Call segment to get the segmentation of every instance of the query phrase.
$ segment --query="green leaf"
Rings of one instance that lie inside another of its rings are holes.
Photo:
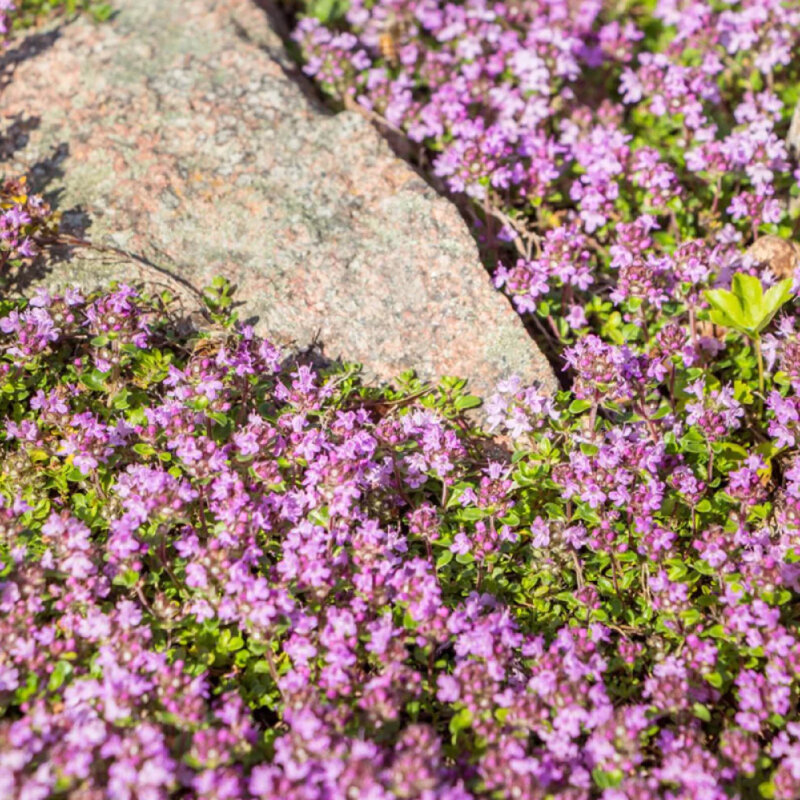
[[[757,277],[738,272],[733,278],[731,290],[718,289],[708,290],[703,294],[712,307],[710,314],[711,320],[716,324],[737,330],[751,337],[756,337],[766,328],[783,305],[792,298],[792,278],[787,278],[768,289],[765,295],[761,282]]]
[[[668,403],[662,403],[658,410],[650,417],[653,420],[658,420],[662,419],[670,414],[672,410]]]
[[[712,306],[711,318],[714,323],[728,328],[741,329],[744,324],[744,313],[739,300],[732,292],[721,289],[708,290],[704,293],[705,297]]]
[[[480,406],[482,402],[481,398],[471,395],[463,395],[465,396],[460,396],[455,399],[454,404],[457,410],[462,411]]]
[[[111,400],[113,408],[120,410],[124,410],[130,408],[130,398],[132,397],[132,393],[126,388],[124,388],[116,393]]]
[[[93,7],[91,12],[94,19],[98,22],[104,22],[110,19],[112,12],[112,6],[107,3],[102,3]]]
[[[122,586],[129,589],[133,589],[139,580],[139,573],[134,570],[129,569],[114,576],[112,581],[113,585]]]
[[[764,296],[760,309],[761,318],[758,324],[758,331],[761,332],[766,328],[783,305],[791,299],[792,295],[792,286],[793,282],[791,278],[787,278],[780,282],[769,288]]]
[[[308,10],[310,15],[315,17],[323,23],[331,22],[343,15],[344,11],[346,10],[346,6],[338,0],[313,0],[309,3]]]
[[[436,569],[442,568],[452,561],[454,555],[452,551],[448,549],[442,551],[438,558],[436,562]]]
[[[772,780],[759,784],[758,790],[761,797],[767,800],[772,800],[775,795],[775,787],[774,782]]]
[[[570,404],[569,408],[569,412],[574,415],[582,413],[591,407],[592,405],[591,401],[584,399],[576,399]]]
[[[621,770],[617,769],[610,771],[606,771],[596,766],[592,771],[592,776],[596,786],[601,789],[607,789],[619,786],[623,778],[623,774]]]
[[[744,313],[744,324],[750,330],[755,330],[760,316],[763,294],[763,289],[760,281],[757,277],[738,272],[732,279],[732,290],[738,299]]]
[[[68,661],[60,660],[56,665],[50,677],[48,684],[48,689],[51,691],[55,691],[60,688],[66,679],[73,671],[73,667]]]
[[[704,676],[706,681],[712,686],[717,689],[722,689],[724,683],[724,679],[719,671],[715,671]]]
[[[29,672],[27,676],[25,684],[18,686],[13,695],[15,704],[23,703],[36,693],[38,686],[38,676],[34,672]]]
[[[92,372],[82,374],[79,378],[80,382],[89,389],[96,391],[105,391],[105,374],[97,370],[93,370]]]
[[[460,731],[468,728],[471,724],[473,718],[472,713],[468,708],[463,708],[451,718],[449,725],[449,729],[454,738],[455,739]]]

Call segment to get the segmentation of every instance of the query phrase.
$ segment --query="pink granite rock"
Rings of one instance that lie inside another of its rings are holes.
[[[305,96],[264,13],[248,0],[117,0],[115,20],[98,26],[83,18],[62,28],[52,45],[19,62],[1,103],[6,125],[22,114],[40,118],[11,166],[22,171],[38,163],[33,176],[55,191],[60,209],[79,209],[89,222],[88,237],[133,252],[198,288],[220,273],[238,285],[241,318],[258,317],[257,330],[283,344],[305,347],[317,337],[327,357],[362,362],[371,378],[387,379],[412,366],[426,378],[448,374],[469,377],[473,391],[485,394],[498,379],[514,372],[554,390],[554,375],[505,298],[492,288],[469,233],[454,206],[438,195],[391,151],[371,125],[355,112],[329,114]],[[163,280],[156,271],[139,263],[80,252],[45,278],[50,285],[102,283],[114,278]]]

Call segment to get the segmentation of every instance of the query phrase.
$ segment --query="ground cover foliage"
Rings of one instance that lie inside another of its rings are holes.
[[[282,353],[234,320],[230,287],[221,279],[205,291],[208,330],[188,334],[169,295],[147,297],[129,287],[0,300],[0,796],[26,798],[241,798],[465,800],[469,798],[779,798],[800,797],[800,603],[800,337],[793,279],[741,255],[755,236],[792,233],[796,173],[784,140],[796,91],[797,3],[560,4],[317,5],[297,30],[315,77],[407,133],[433,171],[472,198],[476,229],[520,311],[545,326],[571,385],[554,398],[509,379],[484,403],[485,424],[468,415],[479,401],[455,378],[430,388],[406,374],[389,390],[363,387],[354,364],[320,368]],[[7,182],[0,196],[0,260],[13,270],[58,241],[57,217],[18,180]]]
[[[14,30],[27,28],[48,17],[60,16],[70,18],[78,12],[87,12],[98,21],[103,21],[109,18],[112,12],[111,5],[101,0],[0,0],[0,36],[5,37]]]

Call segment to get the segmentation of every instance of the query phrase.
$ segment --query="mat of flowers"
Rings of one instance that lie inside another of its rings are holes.
[[[308,72],[324,91],[373,117],[436,184],[463,198],[497,285],[511,295],[517,308],[564,342],[600,323],[613,338],[643,343],[642,335],[714,274],[757,234],[790,232],[786,198],[797,195],[800,176],[784,142],[790,116],[800,94],[800,0],[523,0],[446,2],[433,0],[304,0],[308,16],[301,16],[294,33]],[[641,332],[616,330],[630,319]]]
[[[589,335],[567,352],[576,388],[551,399],[509,380],[487,404],[488,424],[514,450],[512,457],[463,416],[476,401],[454,379],[428,391],[408,375],[396,391],[361,388],[352,365],[321,371],[290,361],[248,329],[223,325],[228,288],[219,281],[207,294],[217,328],[200,337],[182,338],[168,308],[124,286],[96,295],[36,293],[30,301],[0,300],[0,413],[3,417],[0,485],[0,797],[47,798],[422,798],[797,798],[800,794],[798,531],[800,527],[800,346],[790,312],[763,337],[765,398],[760,395],[748,337],[734,333],[726,350],[711,360],[680,324],[667,325],[642,352]]]
[[[168,297],[145,298],[126,285],[87,296],[77,291],[0,300],[0,798],[129,800],[271,798],[293,800],[608,800],[800,798],[800,328],[791,273],[741,254],[756,238],[793,236],[798,174],[785,140],[798,91],[798,2],[584,2],[354,3],[318,3],[297,28],[310,73],[416,145],[410,155],[466,198],[498,280],[551,343],[571,388],[552,398],[510,379],[484,404],[485,425],[476,424],[463,381],[448,379],[432,389],[406,374],[390,389],[365,388],[353,364],[321,369],[287,357],[230,317],[230,289],[220,280],[206,291],[210,331],[187,335]],[[8,182],[0,196],[0,263],[11,268],[35,256],[56,233],[49,209],[19,182]]]

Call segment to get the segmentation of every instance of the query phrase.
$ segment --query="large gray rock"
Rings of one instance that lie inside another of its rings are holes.
[[[245,306],[239,317],[258,316],[257,330],[280,343],[306,347],[317,337],[327,357],[362,361],[372,377],[385,379],[413,366],[425,377],[454,374],[470,378],[473,391],[486,392],[499,379],[513,372],[553,390],[554,375],[506,300],[493,289],[459,213],[392,153],[372,126],[354,111],[329,115],[304,94],[264,13],[248,0],[116,0],[117,18],[99,27],[84,19],[65,26],[54,41],[16,61],[14,78],[2,94],[2,112],[8,122],[22,115],[40,119],[37,127],[29,126],[13,167],[30,170],[56,194],[59,208],[80,210],[67,215],[67,222],[89,221],[88,237],[141,256],[138,262],[81,250],[44,279],[53,287],[75,282],[92,285],[117,278],[171,282],[155,266],[198,288],[220,273],[236,283]]]

